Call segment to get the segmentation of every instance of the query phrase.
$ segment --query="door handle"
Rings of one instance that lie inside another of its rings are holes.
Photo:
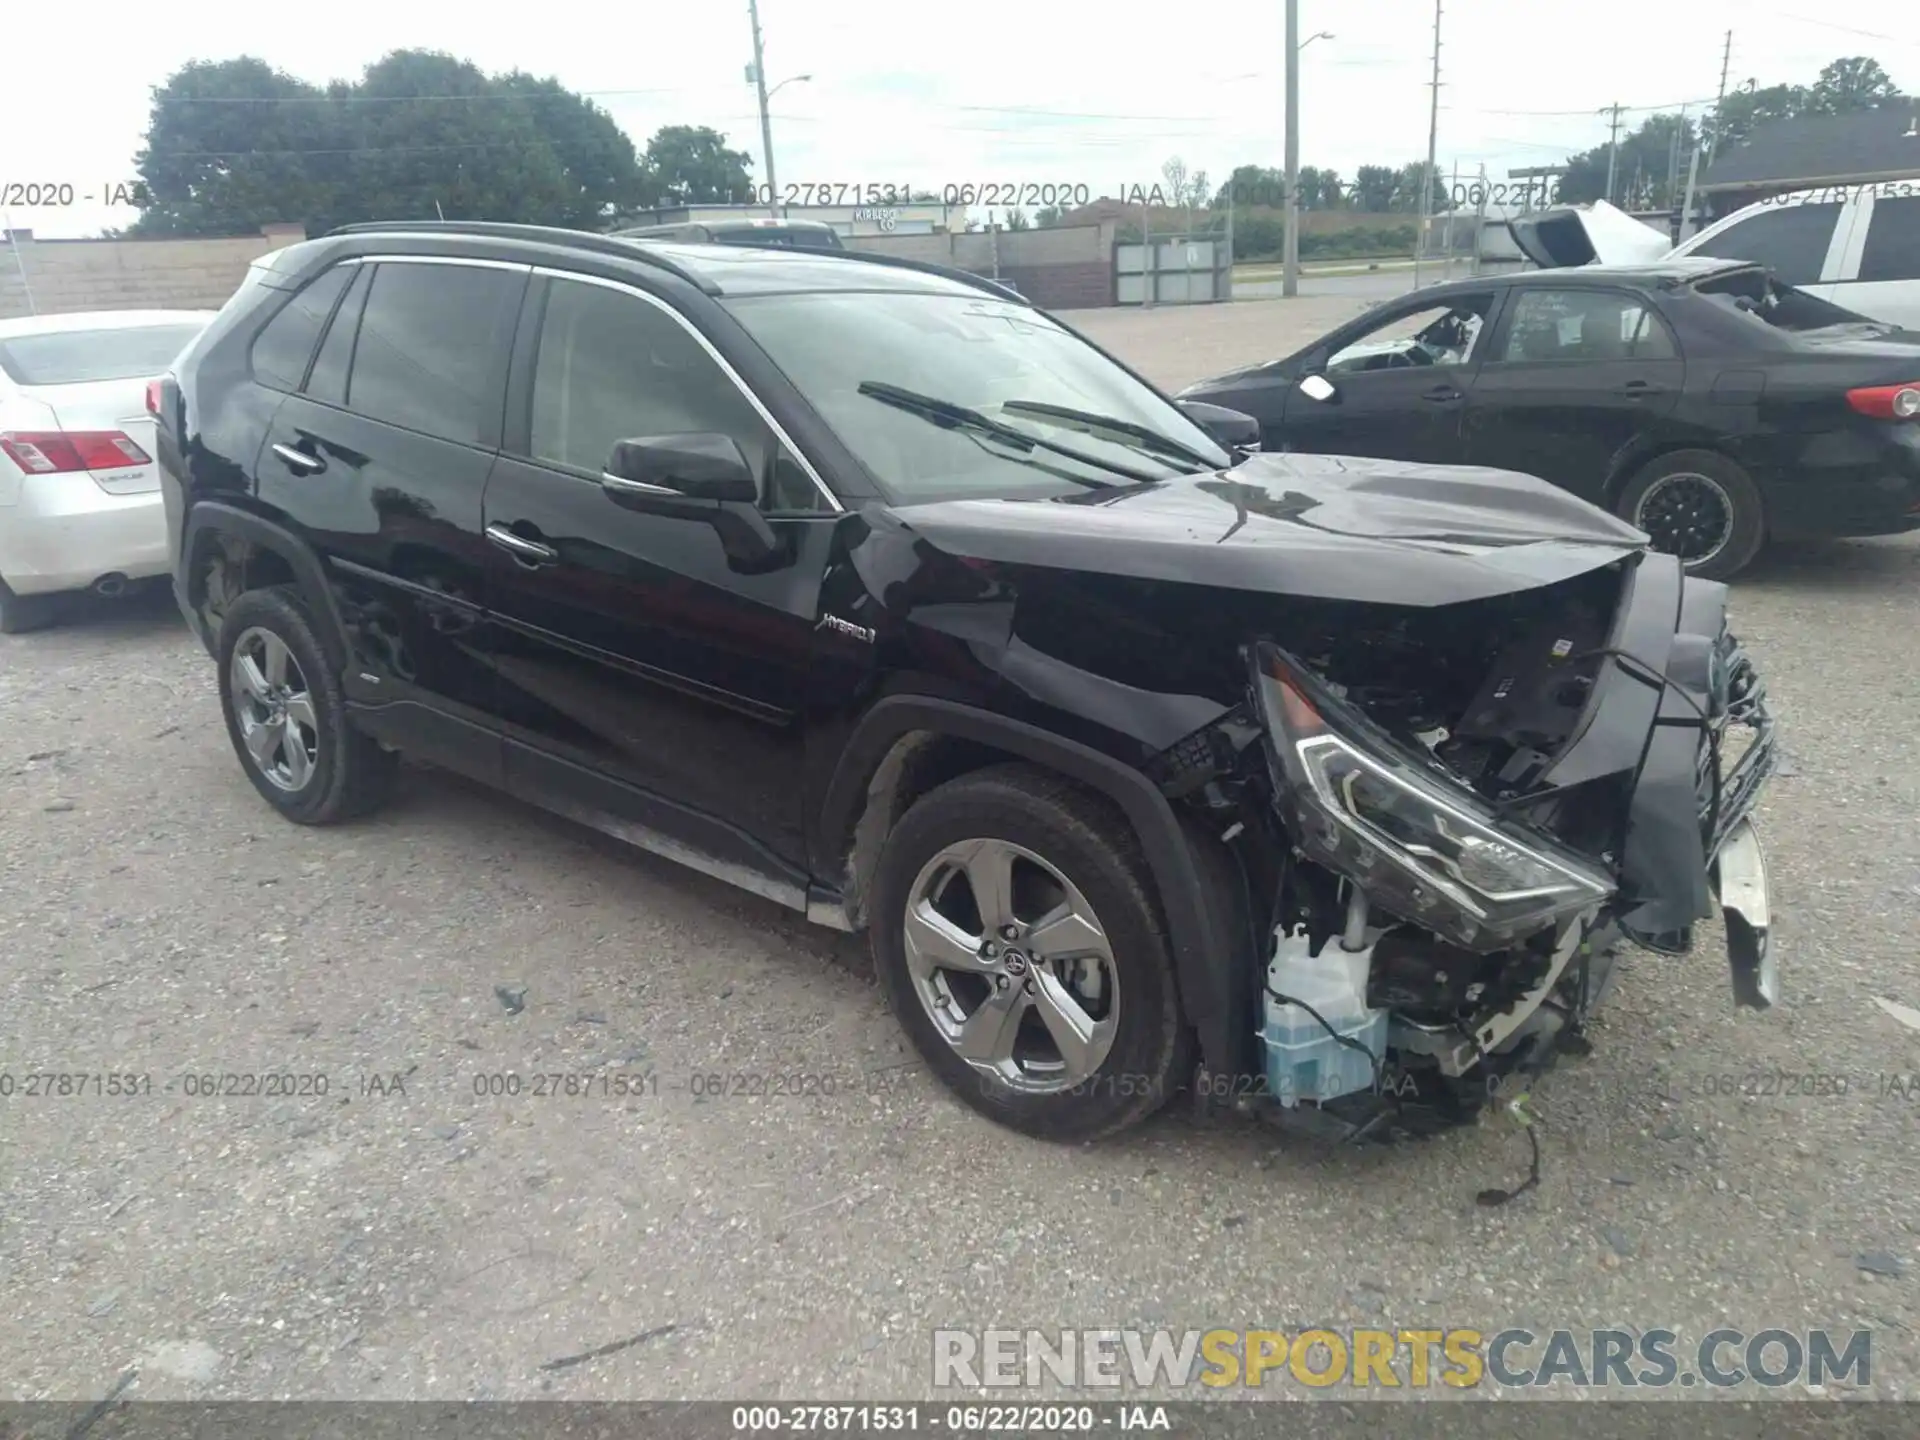
[[[486,536],[493,544],[510,554],[517,562],[529,568],[536,568],[557,562],[559,555],[554,547],[522,537],[504,525],[496,523],[486,526]]]
[[[271,447],[272,452],[296,473],[307,474],[315,473],[325,470],[326,462],[323,458],[288,444],[275,442]]]
[[[1636,399],[1664,393],[1664,387],[1652,382],[1641,380],[1632,380],[1619,387],[1621,393],[1630,398]]]
[[[1461,399],[1461,392],[1449,384],[1438,384],[1421,393],[1421,399],[1433,403],[1449,403]]]

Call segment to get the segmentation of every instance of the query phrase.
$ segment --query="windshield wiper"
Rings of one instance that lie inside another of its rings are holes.
[[[1005,424],[977,410],[880,381],[870,380],[859,383],[858,392],[946,428],[967,430],[993,438],[1026,452],[1042,449],[1141,484],[1157,483],[1161,478],[1054,443]],[[1089,480],[1080,483],[1099,484],[1105,483]]]
[[[1216,471],[1221,468],[1196,451],[1142,424],[1119,418],[1041,402],[1012,400],[1001,405],[1003,410],[1044,419],[1055,419],[1083,426],[1096,433],[1103,431],[1130,439],[1142,448],[1159,455],[1179,459],[1206,471]]]

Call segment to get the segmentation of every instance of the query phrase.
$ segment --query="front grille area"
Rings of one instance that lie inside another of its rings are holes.
[[[1702,829],[1710,857],[1717,854],[1729,833],[1752,812],[1760,790],[1776,764],[1776,738],[1773,718],[1767,706],[1765,686],[1746,651],[1729,630],[1723,630],[1715,650],[1708,707],[1708,735],[1703,738],[1696,768],[1696,785]]]

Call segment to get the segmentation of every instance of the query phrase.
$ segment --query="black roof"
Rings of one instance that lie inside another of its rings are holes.
[[[1589,288],[1620,285],[1660,287],[1689,284],[1714,274],[1753,267],[1750,261],[1694,255],[1635,264],[1603,265],[1595,264],[1550,268],[1529,268],[1460,279],[1422,288],[1417,294],[1446,296],[1502,288]]]
[[[1871,111],[1770,121],[1757,127],[1746,143],[1712,159],[1700,181],[1703,190],[1773,186],[1795,188],[1920,176],[1920,135],[1909,136],[1920,113],[1914,102],[1903,100]]]
[[[933,263],[853,250],[765,248],[713,243],[682,242],[498,222],[434,221],[399,221],[353,224],[327,232],[329,237],[389,234],[416,238],[434,235],[519,242],[548,249],[571,249],[620,258],[663,269],[715,296],[827,291],[889,291],[915,293],[987,293],[1025,306],[1030,302],[985,277]]]

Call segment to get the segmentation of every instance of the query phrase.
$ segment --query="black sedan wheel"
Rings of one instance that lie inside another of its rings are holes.
[[[1757,487],[1741,467],[1715,452],[1690,450],[1659,456],[1626,485],[1617,508],[1619,515],[1648,534],[1656,550],[1680,557],[1690,574],[1723,581],[1747,567],[1765,539],[1764,509]]]

